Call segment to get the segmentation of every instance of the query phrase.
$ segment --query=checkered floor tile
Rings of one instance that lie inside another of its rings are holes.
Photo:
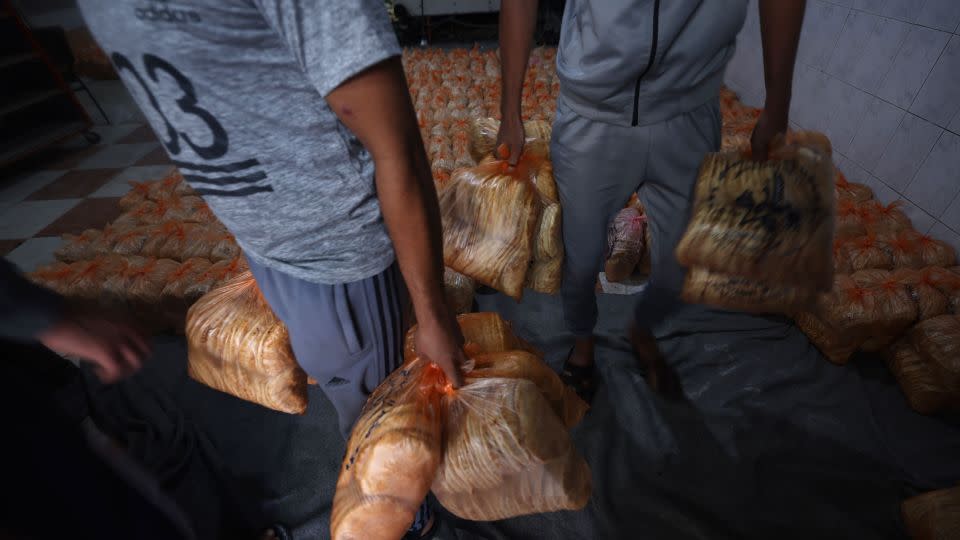
[[[129,181],[142,181],[162,178],[172,170],[172,165],[150,128],[144,124],[119,124],[94,128],[101,136],[101,142],[92,146],[79,136],[67,141],[56,148],[0,172],[0,254],[27,272],[54,261],[53,253],[61,243],[61,236],[66,233],[77,234],[89,228],[101,228],[119,215],[118,199],[130,190]]]

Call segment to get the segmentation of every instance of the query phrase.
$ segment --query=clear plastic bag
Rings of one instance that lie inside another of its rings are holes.
[[[445,297],[448,305],[456,314],[467,313],[472,310],[476,287],[476,283],[471,279],[449,268],[445,268],[444,277],[444,287]]]
[[[251,274],[245,272],[200,298],[187,312],[186,335],[188,343],[188,373],[193,379],[215,389],[278,411],[302,415],[307,407],[306,374],[297,363],[292,352],[286,327],[275,315],[263,297]]]
[[[573,446],[566,428],[533,382],[524,379],[482,378],[444,396],[444,455],[431,489],[446,510],[466,519],[492,521],[528,514],[584,508],[591,494],[591,479],[589,467]]]
[[[928,272],[907,268],[896,271],[890,277],[906,286],[911,297],[918,305],[919,320],[926,320],[947,313],[949,306],[949,300],[936,287]]]
[[[630,277],[640,260],[644,251],[646,221],[646,217],[633,206],[628,206],[618,212],[610,223],[607,230],[607,250],[608,256],[605,265],[605,273],[609,282],[620,282]]]
[[[406,363],[387,377],[369,397],[352,431],[337,483],[331,518],[331,539],[336,540],[395,540],[402,537],[413,522],[416,512],[428,493],[441,460],[441,398],[449,389],[443,373],[435,364],[416,358]]]
[[[953,315],[942,315],[922,322],[911,329],[910,336],[911,342],[945,388],[955,393],[960,393],[960,317]]]
[[[829,360],[839,364],[846,363],[853,352],[869,342],[868,349],[878,349],[892,342],[911,324],[918,319],[918,308],[904,287],[894,282],[870,287],[859,286],[850,276],[838,275],[835,279],[834,287],[829,293],[821,294],[817,301],[817,308],[812,312],[804,312],[797,315],[796,323]]]
[[[712,272],[702,267],[696,266],[688,270],[682,290],[682,298],[689,303],[710,305],[726,309],[758,314],[773,313],[791,314],[811,307],[815,300],[817,294],[814,290],[807,288],[767,283],[745,277]]]
[[[738,154],[709,153],[701,166],[694,192],[693,216],[676,250],[678,261],[686,267],[700,266],[715,272],[746,277],[770,283],[780,283],[826,290],[830,287],[833,269],[830,257],[835,218],[833,170],[829,141],[819,133],[796,133],[786,144],[774,143],[770,161],[757,162]]]
[[[501,122],[494,118],[476,118],[474,122],[471,133],[470,144],[470,151],[475,160],[479,161],[494,153]],[[535,141],[542,141],[549,144],[552,132],[552,124],[546,121],[532,120],[524,122],[525,139],[528,144]]]
[[[529,265],[533,256],[534,241],[543,205],[533,179],[545,159],[543,155],[527,149],[516,168],[512,168],[504,161],[492,161],[473,168],[457,170],[438,194],[443,225],[444,261],[446,265],[463,274],[519,300],[524,286]]]
[[[868,186],[857,183],[849,182],[843,173],[836,169],[835,179],[837,195],[839,199],[846,199],[858,203],[866,202],[874,199],[874,193]]]
[[[946,409],[955,408],[960,400],[955,392],[951,392],[947,390],[932,369],[908,339],[904,338],[893,345],[885,352],[888,367],[896,379],[910,407],[915,411],[922,414],[933,414]]]
[[[89,229],[84,231],[79,235],[64,234],[63,238],[63,242],[54,253],[56,259],[62,262],[73,262],[92,259],[98,252],[98,246],[105,235],[101,230]]]

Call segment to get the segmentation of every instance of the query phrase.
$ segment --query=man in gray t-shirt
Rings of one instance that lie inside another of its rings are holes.
[[[347,435],[370,391],[401,362],[401,316],[405,282],[418,321],[417,350],[439,364],[458,386],[462,336],[443,300],[440,222],[435,190],[401,66],[400,51],[381,0],[151,0],[79,0],[83,16],[185,179],[197,190],[236,237],[268,302],[288,327],[294,352],[302,367],[318,381],[337,409],[341,430]]]

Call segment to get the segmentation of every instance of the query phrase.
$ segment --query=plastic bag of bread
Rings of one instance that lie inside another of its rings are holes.
[[[778,313],[791,314],[811,307],[817,296],[816,291],[808,288],[768,283],[741,276],[729,275],[711,271],[695,265],[687,271],[682,291],[682,297],[685,302],[710,305],[726,309],[754,313]]]
[[[512,328],[510,323],[502,319],[497,312],[477,312],[458,315],[457,320],[466,345],[473,354],[491,353],[518,350],[530,352],[542,359],[542,354],[521,338],[516,335]],[[415,326],[406,333],[404,347],[404,360],[409,361],[416,357],[415,336]]]
[[[919,303],[911,296],[908,288],[903,284],[892,278],[888,278],[868,289],[869,293],[873,296],[878,319],[872,330],[872,336],[862,344],[861,348],[866,351],[877,352],[882,350],[895,341],[908,327],[919,319]]]
[[[467,313],[472,310],[476,287],[476,283],[471,279],[449,268],[445,268],[444,277],[444,290],[447,303],[455,314]]]
[[[212,388],[281,412],[302,414],[307,407],[306,374],[297,363],[292,352],[286,327],[275,315],[263,297],[252,275],[247,271],[201,297],[187,312],[186,335],[188,343],[188,372],[192,378]]]
[[[769,161],[759,162],[735,153],[710,153],[703,160],[694,192],[693,216],[676,250],[678,261],[686,267],[700,266],[715,272],[748,277],[768,282],[811,287],[818,290],[828,290],[832,279],[831,244],[834,232],[835,202],[830,143],[822,134],[801,131],[786,142],[776,141],[771,151]]]
[[[444,448],[443,459],[433,482],[432,491],[445,509],[462,518],[481,521],[498,520],[528,514],[584,508],[591,494],[591,479],[589,467],[573,446],[566,428],[533,382],[523,379],[479,378],[444,396]]]
[[[847,238],[863,236],[867,234],[867,229],[865,223],[865,214],[864,209],[855,201],[847,199],[840,199],[837,205],[837,212],[835,230],[835,236],[838,238]]]
[[[846,260],[846,266],[853,272],[868,269],[893,269],[892,253],[888,245],[873,234],[844,241],[840,247]]]
[[[470,136],[470,151],[473,157],[478,161],[493,153],[495,149],[500,126],[500,121],[494,118],[479,118],[474,120]],[[549,143],[552,130],[552,124],[546,121],[536,120],[524,121],[524,130],[527,143],[539,140]]]
[[[836,169],[835,182],[838,199],[846,199],[858,203],[870,201],[874,198],[874,193],[868,186],[857,183],[849,182],[843,173]]]
[[[915,540],[951,540],[960,538],[960,486],[933,491],[916,496],[904,501],[901,506],[901,512],[906,529],[911,538]]]
[[[204,294],[195,289],[192,295],[188,295],[187,291],[211,266],[210,261],[200,258],[191,258],[179,264],[176,270],[170,273],[160,295],[160,308],[166,316],[171,327],[180,332],[184,331],[185,319],[188,308]]]
[[[569,386],[565,385],[557,374],[536,355],[528,351],[519,350],[485,353],[479,352],[480,347],[474,344],[469,344],[464,348],[467,354],[473,361],[473,369],[467,373],[467,381],[485,378],[497,378],[524,379],[533,382],[566,427],[571,428],[578,424],[590,407]]]
[[[827,358],[836,363],[845,364],[853,352],[872,339],[870,348],[879,347],[896,339],[918,317],[918,308],[903,287],[896,283],[884,283],[877,286],[864,287],[859,285],[849,276],[837,275],[832,290],[819,296],[816,308],[811,312],[801,312],[795,319],[798,325]]]
[[[535,260],[547,260],[557,258],[562,258],[564,254],[561,226],[561,209],[559,203],[551,203],[544,205],[539,222],[537,233],[534,239],[533,252],[533,256]]]
[[[646,224],[646,217],[639,212],[635,206],[629,206],[618,212],[608,227],[607,236],[607,248],[608,256],[604,268],[607,280],[613,282],[619,282],[628,278],[637,266],[643,254]]]
[[[906,286],[911,298],[915,301],[918,307],[919,320],[926,320],[947,313],[949,306],[949,300],[937,289],[929,272],[907,268],[892,273],[891,278]]]
[[[921,356],[927,363],[944,386],[951,391],[960,393],[960,317],[953,315],[942,315],[922,322],[913,327],[910,332],[910,340]]]
[[[887,233],[895,233],[900,231],[914,229],[910,218],[899,208],[903,203],[900,201],[895,201],[887,205],[884,205],[877,201],[872,201],[864,204],[868,208],[867,212],[871,216],[866,225],[869,232],[880,234]]]
[[[537,292],[548,294],[555,294],[559,291],[562,280],[563,254],[555,257],[546,259],[533,259],[527,275],[526,287]]]
[[[457,170],[439,193],[439,203],[443,227],[444,261],[447,266],[480,282],[519,300],[526,280],[527,271],[533,255],[534,240],[543,206],[542,199],[532,179],[545,159],[542,146],[528,145],[518,165],[512,169],[506,161],[492,161],[473,168]]]
[[[547,294],[555,294],[561,286],[564,252],[561,229],[561,211],[559,203],[552,202],[545,205],[541,214],[537,233],[534,239],[533,256],[527,278],[526,286],[535,291]]]
[[[57,249],[54,254],[56,259],[63,262],[73,262],[91,259],[101,251],[100,246],[105,243],[105,234],[102,230],[89,229],[84,231],[79,235],[67,234],[63,235],[63,242]]]
[[[392,373],[377,387],[368,399],[352,431],[337,482],[331,517],[331,539],[336,540],[395,540],[402,537],[414,520],[416,512],[428,493],[441,459],[441,398],[450,388],[440,367],[416,357]]]
[[[917,248],[924,266],[930,266],[951,267],[957,263],[956,253],[953,247],[943,241],[935,239],[929,236],[923,235],[918,238],[917,243]]]
[[[948,312],[960,315],[960,275],[940,267],[930,267],[924,269],[925,279],[945,296],[948,302]]]
[[[956,408],[960,401],[960,395],[947,389],[929,364],[924,359],[912,344],[908,338],[903,338],[885,351],[885,357],[889,368],[896,379],[910,407],[917,412],[923,414],[933,414],[943,410]]]
[[[195,280],[187,284],[183,294],[187,297],[194,297],[198,298],[204,295],[216,286],[241,274],[248,271],[248,267],[245,258],[241,256],[231,260],[218,261],[210,265],[203,273],[198,275]]]
[[[920,247],[922,237],[916,231],[908,230],[904,230],[894,233],[889,233],[885,235],[878,235],[879,240],[885,245],[891,256],[891,266],[895,269],[905,268],[912,269],[920,269],[927,266],[924,262]]]

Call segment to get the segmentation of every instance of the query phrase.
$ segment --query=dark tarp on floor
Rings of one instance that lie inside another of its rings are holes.
[[[629,297],[601,296],[598,363],[603,381],[592,410],[574,433],[576,442],[593,469],[594,495],[586,510],[518,518],[497,523],[467,523],[446,515],[440,538],[661,538],[668,539],[769,538],[902,538],[898,503],[914,492],[955,485],[960,478],[960,429],[954,419],[924,417],[910,411],[885,367],[875,359],[864,359],[855,366],[838,367],[826,362],[793,325],[778,319],[687,309],[656,330],[663,353],[682,381],[688,402],[665,402],[648,390],[622,337],[633,300]],[[273,412],[201,386],[186,377],[183,339],[161,340],[154,359],[141,374],[116,387],[95,389],[98,415],[124,438],[190,511],[199,525],[214,514],[233,517],[232,524],[251,533],[274,521],[290,525],[296,538],[327,538],[333,491],[344,445],[337,432],[333,410],[317,388],[311,388],[309,411],[302,418]],[[498,310],[520,334],[545,351],[549,362],[558,368],[571,340],[564,334],[559,299],[529,292],[521,305],[498,295],[479,298],[481,310]]]

